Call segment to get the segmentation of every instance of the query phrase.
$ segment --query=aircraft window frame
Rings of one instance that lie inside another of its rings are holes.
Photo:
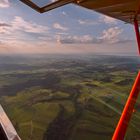
[[[63,6],[67,4],[73,3],[77,2],[76,3],[78,2],[75,0],[60,0],[62,1],[59,0],[52,2],[42,7],[41,7],[36,4],[34,4],[36,3],[30,0],[19,0],[30,7],[40,13],[45,13],[43,12],[49,11],[56,8]]]

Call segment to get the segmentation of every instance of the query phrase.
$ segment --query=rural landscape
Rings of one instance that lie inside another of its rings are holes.
[[[87,55],[57,55],[53,55],[9,56],[0,56],[0,102],[8,116],[12,122],[22,140],[110,140],[121,113],[137,74],[140,67],[140,59],[136,57],[95,55],[91,54]],[[136,140],[140,139],[140,96],[135,107],[135,111],[128,129],[125,140]]]

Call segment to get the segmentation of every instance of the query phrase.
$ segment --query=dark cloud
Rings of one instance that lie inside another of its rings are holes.
[[[103,38],[93,37],[88,38],[84,37],[75,37],[77,38],[73,37],[64,37],[66,38],[61,38],[59,41],[60,43],[65,44],[101,44],[105,43],[110,44],[119,44],[133,42],[134,40],[127,39],[123,39],[119,38],[116,40],[112,40],[114,41],[107,40]]]
[[[11,25],[6,23],[0,23],[0,27],[11,27]]]
[[[102,42],[102,40],[100,39],[93,38],[89,40],[85,40],[81,38],[77,39],[71,38],[62,38],[64,39],[60,39],[60,42],[63,44],[98,44]]]

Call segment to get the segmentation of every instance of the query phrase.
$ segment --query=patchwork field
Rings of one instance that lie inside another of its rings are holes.
[[[140,60],[136,57],[103,56],[99,55],[80,56],[72,55],[49,55],[45,56],[0,56],[0,101],[9,117],[13,123],[22,140],[110,140],[121,113],[138,71],[140,67]],[[139,97],[136,107],[136,111],[133,115],[125,140],[136,140],[140,139],[140,99]]]

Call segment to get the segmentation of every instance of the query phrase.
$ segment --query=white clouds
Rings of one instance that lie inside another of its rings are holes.
[[[50,2],[56,2],[58,0],[50,0]]]
[[[108,16],[102,15],[99,17],[99,21],[103,23],[111,25],[112,24],[117,24],[117,20]]]
[[[23,47],[20,49],[21,53],[24,46],[32,46],[36,45],[33,43],[38,41],[37,40],[38,36],[42,35],[46,35],[48,32],[48,27],[40,25],[36,23],[27,21],[21,17],[16,16],[9,24],[7,24],[4,22],[0,22],[0,42],[2,43],[9,48],[14,47],[12,50],[15,50],[17,53],[18,51],[17,49],[21,48],[18,46],[20,45]],[[33,34],[28,34],[31,33]],[[12,52],[11,50],[10,52]]]
[[[100,16],[99,17],[99,18],[94,20],[88,19],[83,19],[85,20],[79,19],[78,22],[80,25],[83,25],[89,26],[92,25],[90,26],[95,25],[103,24],[112,25],[116,25],[117,24],[117,20],[108,16],[102,15]]]
[[[11,23],[7,24],[3,22],[1,23],[0,24],[0,33],[3,34],[7,34],[11,35],[10,34],[12,35],[18,33],[16,32],[20,32],[23,33],[21,32],[34,33],[46,33],[48,31],[48,27],[37,24],[33,22],[30,22],[25,20],[21,17],[17,16],[15,16],[13,20],[12,19]]]
[[[6,10],[5,15],[1,14],[1,19],[6,20],[4,21],[0,21],[0,42],[9,43],[9,46],[20,46],[20,45],[24,47],[29,45],[38,47],[41,49],[42,46],[38,46],[37,42],[45,42],[48,47],[50,42],[51,43],[57,44],[58,43],[63,43],[60,45],[67,45],[80,46],[82,45],[88,47],[89,45],[93,47],[97,45],[103,46],[104,49],[106,49],[105,45],[106,43],[106,46],[112,46],[116,43],[122,42],[127,40],[131,37],[130,33],[132,32],[128,31],[129,27],[124,28],[125,27],[121,24],[117,23],[117,20],[109,17],[98,14],[97,15],[93,13],[93,16],[89,11],[89,15],[88,13],[84,14],[84,11],[81,16],[80,13],[79,9],[77,9],[71,12],[74,12],[71,14],[63,9],[59,11],[56,13],[51,12],[51,17],[49,14],[46,19],[46,20],[41,17],[38,15],[31,13],[31,14],[27,16],[27,10],[26,12],[23,5],[23,8],[21,8],[18,14],[18,8],[15,7],[16,5],[13,7],[5,9],[1,9],[3,14],[3,10]],[[10,1],[14,2],[14,0],[0,0],[0,7],[8,7]],[[115,26],[119,26],[121,27],[129,34],[125,36],[121,34],[123,30],[120,28]],[[25,44],[21,44],[17,42],[22,40]],[[15,16],[17,15],[22,15],[25,17]],[[38,18],[41,20],[40,22],[35,19]],[[76,15],[73,14],[76,10],[77,11]],[[11,41],[15,41],[14,45],[13,43],[12,45]],[[56,0],[48,0],[53,2]],[[21,11],[25,12],[25,14],[21,13]],[[50,28],[49,28],[45,25],[49,25]],[[57,21],[55,20],[53,19],[57,19]],[[118,46],[121,44],[117,44]],[[11,12],[10,14],[8,13]]]
[[[10,29],[11,25],[6,23],[2,21],[1,20],[0,27],[0,34],[3,34],[1,35],[5,34],[9,34],[10,33]]]
[[[69,29],[63,26],[58,23],[54,23],[53,26],[54,28],[59,30],[66,31]]]
[[[78,20],[79,24],[84,25],[88,25],[86,26],[91,25],[95,25],[99,24],[95,21],[91,20],[80,20],[82,19]]]
[[[106,42],[111,43],[115,43],[119,42],[119,36],[123,31],[121,28],[117,27],[112,27],[108,29],[103,31],[102,34],[102,36],[98,38],[105,41]]]
[[[103,30],[100,36],[94,36],[86,34],[84,35],[72,35],[68,35],[66,31],[69,29],[65,27],[58,23],[54,23],[52,28],[62,31],[57,33],[53,36],[49,36],[49,40],[48,37],[48,27],[32,22],[26,20],[21,17],[17,16],[15,16],[11,23],[7,24],[3,22],[0,23],[0,34],[5,34],[9,36],[18,35],[18,37],[23,37],[23,32],[30,33],[38,34],[42,36],[43,35],[44,37],[47,36],[46,39],[47,41],[52,42],[55,40],[60,43],[65,44],[83,44],[81,43],[88,44],[93,44],[110,43],[118,43],[120,40],[120,35],[123,31],[122,29],[116,26],[114,27],[109,28],[105,30]]]
[[[85,43],[89,44],[94,42],[95,41],[95,37],[94,37],[90,35],[82,35],[84,36],[76,37],[76,36],[73,38],[77,41],[82,42],[80,43],[84,43],[87,44]]]
[[[79,36],[73,35],[75,36],[65,36],[64,38],[60,38],[59,36],[59,42],[61,42],[63,44],[90,44],[97,43],[98,40],[94,37],[90,35],[85,35]]]
[[[67,16],[67,14],[64,10],[62,13],[62,15]]]
[[[10,32],[9,27],[5,27],[1,26],[0,29],[0,34],[10,34]]]
[[[11,23],[14,30],[18,30],[30,33],[43,33],[47,31],[49,29],[47,27],[40,25],[39,25],[35,23],[24,20],[22,17],[16,16],[12,22],[13,23]]]
[[[117,27],[113,27],[109,28],[105,30],[104,29],[100,36],[96,37],[98,36],[95,37],[91,35],[74,36],[66,36],[61,38],[59,35],[59,42],[61,42],[63,44],[113,44],[122,42],[126,42],[127,40],[124,39],[124,40],[120,38],[120,36],[123,31],[121,28]]]
[[[103,24],[111,26],[111,27],[105,30],[103,30],[100,36],[95,38],[91,37],[89,38],[91,39],[86,42],[92,43],[90,42],[94,43],[103,43],[101,42],[108,43],[113,43],[111,44],[123,41],[124,40],[120,39],[120,35],[123,31],[122,29],[116,26],[117,22],[117,20],[108,16],[101,15],[96,21],[90,20],[86,19],[88,20],[78,20],[79,24],[82,25],[87,25],[85,26],[94,25],[98,25],[102,26]]]
[[[10,4],[8,0],[0,0],[0,8],[6,8],[10,6]]]

